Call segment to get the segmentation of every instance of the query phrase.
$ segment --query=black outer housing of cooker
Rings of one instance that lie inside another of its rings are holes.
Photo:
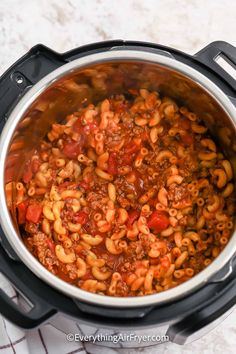
[[[232,307],[236,302],[236,261],[232,263],[233,269],[232,273],[225,278],[230,265],[225,266],[217,275],[218,281],[207,282],[203,287],[193,293],[171,303],[160,305],[154,305],[129,309],[97,306],[71,298],[54,289],[36,276],[22,263],[9,244],[2,230],[0,228],[0,270],[20,293],[24,295],[32,305],[30,312],[25,312],[21,309],[0,288],[0,312],[10,321],[20,327],[30,329],[40,325],[58,312],[62,312],[92,326],[119,328],[135,328],[154,327],[162,324],[171,323],[167,333],[171,341],[182,344],[186,341],[187,337],[215,320]],[[113,40],[83,46],[62,54],[57,53],[41,44],[34,47],[7,70],[0,78],[0,130],[1,132],[10,113],[22,96],[35,84],[45,76],[61,66],[80,57],[106,50],[110,50],[114,48],[143,50],[173,57],[178,61],[185,63],[203,74],[221,88],[226,95],[236,100],[236,81],[214,61],[219,54],[227,61],[236,67],[236,48],[225,42],[219,41],[211,43],[195,55],[191,56],[177,50],[164,46],[151,43],[131,41]]]

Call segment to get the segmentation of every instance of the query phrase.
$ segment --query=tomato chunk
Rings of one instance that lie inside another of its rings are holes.
[[[138,219],[138,218],[140,214],[141,213],[137,210],[133,210],[129,212],[128,215],[127,223],[127,227],[130,228],[136,219]]]
[[[71,141],[66,143],[63,148],[63,152],[65,155],[67,157],[72,159],[77,157],[82,151],[81,142],[79,141]]]
[[[170,223],[166,213],[158,211],[154,211],[150,216],[147,223],[148,227],[154,231],[156,233],[158,233],[164,230],[168,227]]]
[[[74,218],[73,218],[76,223],[83,225],[87,223],[89,219],[88,215],[87,213],[83,211],[81,211],[77,212],[74,216]]]
[[[121,166],[128,165],[128,166],[131,165],[135,156],[134,154],[124,154],[121,159],[121,163],[120,164]]]
[[[18,223],[20,224],[24,224],[26,220],[26,214],[28,205],[28,201],[24,201],[22,202],[17,205],[18,215]]]
[[[182,118],[179,124],[179,127],[185,130],[189,130],[191,128],[191,124],[189,120],[190,119],[184,118]]]
[[[186,133],[181,136],[181,141],[182,141],[184,145],[192,145],[194,141],[194,138],[192,134],[190,134]]]
[[[42,206],[38,204],[32,204],[28,206],[26,214],[26,220],[34,223],[38,223],[41,217],[42,211]]]
[[[108,173],[112,175],[116,175],[118,172],[118,166],[116,152],[115,154],[114,152],[109,155],[108,164],[108,170],[107,168]]]
[[[126,145],[124,149],[125,154],[132,154],[140,150],[140,145],[138,145],[131,141],[131,142]]]

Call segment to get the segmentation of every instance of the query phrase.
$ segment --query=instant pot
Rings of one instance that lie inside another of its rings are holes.
[[[157,90],[183,104],[198,114],[208,127],[218,144],[232,164],[236,173],[236,82],[232,75],[221,66],[222,61],[233,70],[236,64],[236,48],[227,43],[219,41],[211,43],[195,55],[191,56],[174,49],[150,43],[117,40],[97,43],[80,47],[61,55],[42,45],[37,45],[11,67],[0,79],[0,127],[1,131],[0,152],[0,219],[1,223],[0,270],[13,285],[30,303],[30,311],[25,311],[14,303],[4,292],[0,289],[0,312],[10,321],[16,325],[26,329],[31,329],[49,320],[59,312],[71,317],[84,326],[121,331],[135,330],[141,333],[146,329],[155,328],[155,333],[166,334],[171,342],[183,344],[199,337],[232,311],[236,301],[236,235],[235,231],[221,254],[204,270],[185,283],[161,293],[146,296],[121,298],[105,296],[86,292],[63,281],[49,272],[31,255],[22,242],[16,221],[14,205],[14,188],[12,193],[10,206],[5,194],[5,184],[9,178],[16,181],[20,178],[24,164],[40,140],[44,137],[53,121],[60,121],[68,114],[72,113],[83,103],[95,102],[112,94],[128,92],[129,89],[146,88],[150,90]]]

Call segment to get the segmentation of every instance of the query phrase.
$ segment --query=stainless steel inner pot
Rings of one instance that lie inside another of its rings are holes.
[[[236,233],[233,234],[230,241],[221,254],[203,271],[188,281],[172,289],[156,294],[139,297],[131,297],[121,298],[98,295],[84,291],[63,281],[46,270],[31,254],[23,244],[16,222],[14,204],[14,189],[12,194],[13,201],[10,212],[7,206],[4,186],[11,176],[11,180],[16,181],[20,178],[25,160],[29,158],[40,139],[44,137],[53,121],[62,121],[66,115],[73,112],[84,103],[95,102],[115,93],[125,93],[130,88],[144,88],[160,91],[162,95],[168,95],[198,114],[210,129],[218,144],[232,163],[236,174],[236,108],[223,91],[205,76],[189,66],[167,56],[139,50],[131,50],[113,49],[113,50],[85,56],[67,64],[54,71],[41,80],[25,94],[11,113],[2,132],[0,143],[0,219],[2,228],[10,244],[19,257],[34,274],[56,289],[71,297],[98,305],[118,307],[135,307],[169,302],[188,294],[201,287],[216,276],[218,271],[232,259],[236,251]]]

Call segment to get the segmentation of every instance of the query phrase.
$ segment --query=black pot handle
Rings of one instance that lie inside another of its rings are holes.
[[[236,302],[236,278],[234,273],[229,278],[227,284],[224,285],[219,292],[216,291],[213,297],[210,297],[206,302],[202,308],[189,315],[182,320],[170,326],[167,333],[171,342],[182,345],[187,342],[191,342],[191,336],[195,337],[194,340],[196,340],[198,336],[197,332],[199,331],[201,338],[201,331],[209,325],[214,329],[214,322],[219,321],[221,316],[225,318],[229,313],[233,311],[233,307]],[[234,259],[234,267],[236,263],[236,259]]]
[[[30,87],[34,85],[44,77],[56,69],[65,64],[89,53],[90,54],[106,49],[108,50],[115,46],[121,46],[125,42],[120,40],[114,40],[112,41],[107,41],[95,43],[79,47],[65,53],[58,53],[47,47],[41,44],[36,45],[31,49],[8,69],[0,78],[0,130],[1,130],[10,113],[17,103]]]
[[[149,306],[134,308],[128,308],[124,311],[122,311],[118,308],[112,307],[106,307],[93,305],[82,302],[75,299],[73,299],[74,302],[79,309],[81,311],[88,314],[101,316],[101,315],[106,318],[113,318],[127,320],[138,320],[143,318],[149,314],[153,309],[154,308],[153,306]]]
[[[41,324],[58,312],[51,306],[41,298],[37,294],[37,290],[31,288],[27,282],[27,273],[24,280],[24,277],[20,277],[13,271],[17,267],[21,267],[21,263],[13,260],[9,258],[7,254],[0,244],[0,272],[7,277],[7,278],[12,284],[28,301],[32,307],[27,313],[22,309],[5,293],[3,289],[0,289],[0,311],[3,316],[11,322],[16,325],[22,328],[29,329],[35,328]]]
[[[65,62],[62,56],[43,45],[39,44],[31,49],[8,69],[0,78],[0,123],[2,128],[10,113],[17,103],[26,92],[30,88],[45,76],[65,63]]]
[[[195,57],[201,62],[207,66],[219,75],[236,91],[236,80],[222,67],[218,64],[216,59],[221,56],[236,72],[236,47],[235,47],[228,43],[223,41],[216,41],[211,43],[195,54]]]

